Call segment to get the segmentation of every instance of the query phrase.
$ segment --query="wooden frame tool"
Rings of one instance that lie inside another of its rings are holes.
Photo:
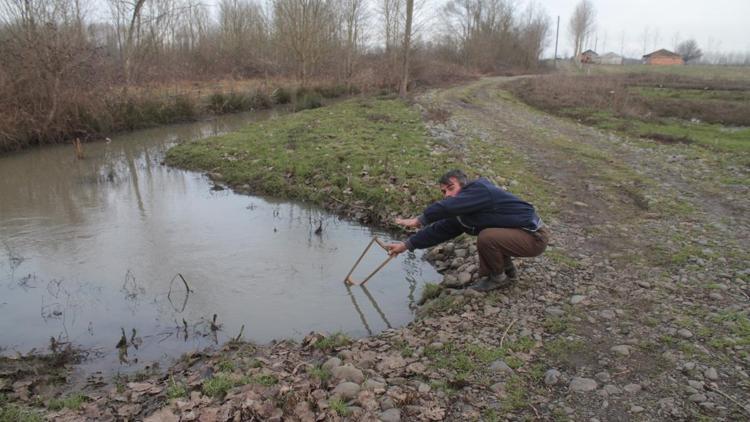
[[[345,278],[344,282],[351,285],[364,285],[371,278],[391,260],[394,256],[389,255],[387,259],[383,262],[362,281],[358,283],[350,277],[368,251],[374,242],[376,243],[388,253],[388,249],[385,243],[376,236],[374,236],[370,243],[367,246]]]

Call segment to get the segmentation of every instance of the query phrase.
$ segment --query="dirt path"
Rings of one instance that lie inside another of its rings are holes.
[[[737,175],[746,175],[747,169],[734,157],[707,154],[694,147],[655,144],[642,140],[626,139],[536,111],[514,100],[501,88],[510,78],[492,78],[466,86],[427,94],[421,99],[425,107],[449,110],[459,139],[510,148],[525,165],[527,172],[544,181],[560,203],[558,212],[548,220],[555,234],[555,249],[572,259],[565,269],[553,264],[552,272],[571,276],[555,280],[553,290],[558,299],[545,309],[545,321],[565,322],[564,337],[552,336],[546,341],[586,345],[585,350],[575,350],[560,360],[556,350],[546,349],[546,362],[558,361],[574,376],[592,379],[599,385],[593,392],[557,396],[561,406],[572,410],[576,418],[596,416],[606,420],[719,417],[748,417],[727,396],[746,404],[750,394],[748,379],[748,256],[750,225],[750,196],[746,187],[720,182]],[[542,300],[548,299],[549,284],[538,286],[539,279],[528,279],[528,287]],[[544,267],[541,259],[531,265]],[[537,272],[550,271],[549,265]]]

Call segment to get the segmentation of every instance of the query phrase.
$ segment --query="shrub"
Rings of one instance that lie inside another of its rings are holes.
[[[300,97],[298,96],[296,101],[294,105],[294,110],[297,111],[322,107],[322,98],[319,94],[310,92],[312,93],[306,93]]]
[[[279,87],[272,92],[271,97],[274,103],[279,104],[289,104],[292,100],[292,93],[287,89],[283,87]]]

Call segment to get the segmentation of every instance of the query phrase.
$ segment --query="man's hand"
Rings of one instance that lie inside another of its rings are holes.
[[[389,255],[394,257],[407,250],[406,244],[403,242],[397,242],[395,243],[390,243],[386,245],[388,252]]]
[[[422,226],[418,218],[407,218],[409,219],[396,218],[395,221],[396,224],[404,226],[408,228],[419,228]]]

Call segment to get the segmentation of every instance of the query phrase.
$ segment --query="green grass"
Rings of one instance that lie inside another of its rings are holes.
[[[435,298],[439,296],[442,291],[442,287],[440,285],[433,283],[426,283],[423,288],[420,303],[424,303]]]
[[[227,392],[231,389],[238,386],[248,384],[254,381],[254,380],[247,377],[236,378],[226,373],[217,373],[211,378],[205,381],[204,382],[202,388],[203,393],[214,398],[220,398],[226,395]]]
[[[343,399],[336,398],[329,401],[328,404],[331,410],[335,412],[338,416],[347,416],[351,413]]]
[[[77,393],[61,398],[55,398],[50,400],[47,408],[54,411],[63,409],[80,410],[83,405],[87,399],[85,395],[78,393]]]
[[[339,333],[334,333],[314,343],[313,347],[318,350],[329,351],[351,344],[351,340],[346,334],[338,332]]]
[[[331,379],[332,375],[331,371],[323,368],[319,365],[308,369],[308,372],[310,376],[319,380],[324,383]]]
[[[675,75],[712,79],[750,80],[750,73],[745,66],[694,65],[678,66],[658,66],[638,64],[630,65],[600,65],[587,67],[587,72],[591,72],[595,74],[608,74],[637,73]]]
[[[168,399],[175,399],[180,398],[187,397],[187,389],[183,382],[177,383],[173,377],[170,377],[169,385],[166,389],[166,394]]]
[[[45,419],[41,412],[22,406],[13,403],[9,403],[5,395],[0,394],[0,422],[43,422]]]
[[[363,99],[346,101],[327,107],[304,111],[248,126],[239,131],[219,137],[179,145],[168,151],[166,160],[169,164],[192,169],[210,170],[221,173],[230,185],[249,184],[254,192],[295,199],[309,200],[322,205],[330,203],[361,201],[369,205],[358,210],[374,221],[390,220],[392,211],[402,215],[416,214],[425,205],[439,197],[436,181],[441,174],[455,165],[452,155],[433,155],[425,136],[425,130],[417,111],[399,100]]]

